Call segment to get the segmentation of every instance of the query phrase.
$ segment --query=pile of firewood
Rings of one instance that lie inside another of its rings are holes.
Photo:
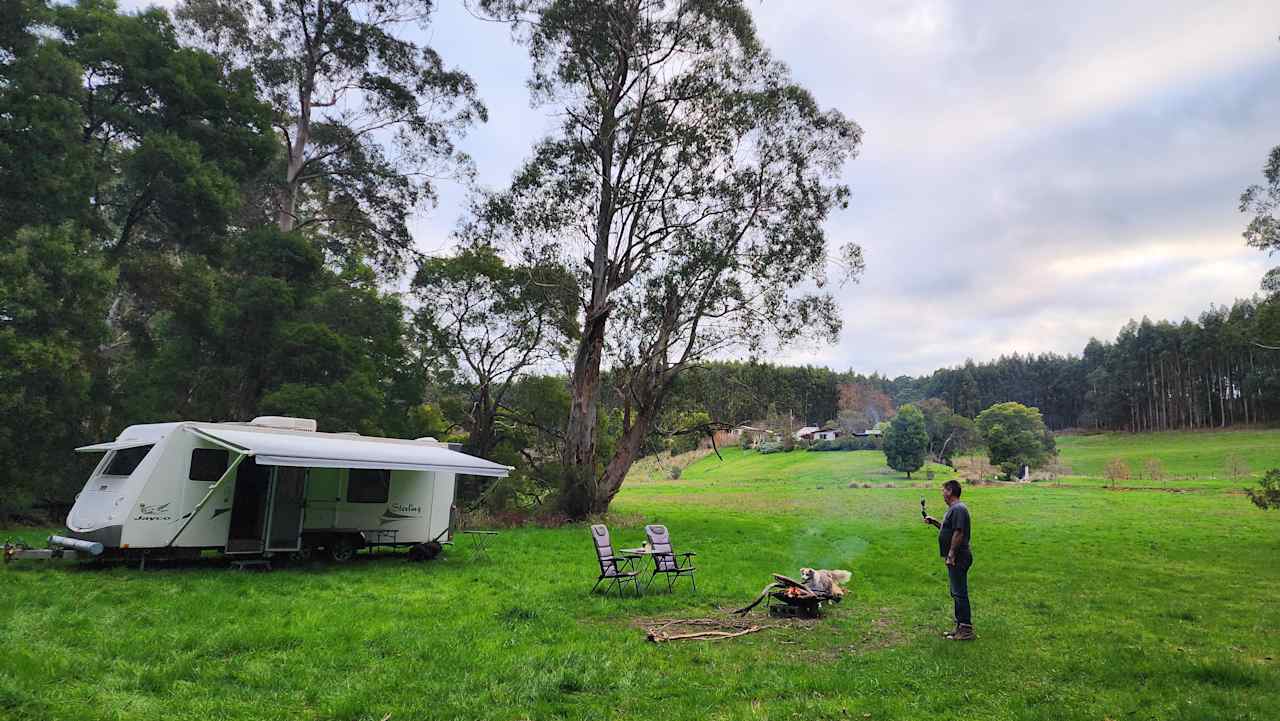
[[[733,638],[756,632],[768,627],[742,621],[738,621],[703,618],[704,619],[678,619],[665,621],[646,628],[646,639],[657,643],[679,640],[717,640]]]

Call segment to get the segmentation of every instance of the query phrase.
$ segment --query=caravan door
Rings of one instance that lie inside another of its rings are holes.
[[[301,534],[303,518],[303,506],[306,495],[307,468],[276,466],[273,473],[273,493],[267,531],[267,551],[298,551],[301,546]]]
[[[335,468],[315,468],[309,470],[307,484],[304,530],[328,530],[336,527],[336,518],[338,505],[341,500],[341,475],[345,471]]]
[[[265,530],[271,481],[270,467],[258,465],[253,457],[248,457],[240,464],[237,470],[226,549],[226,553],[244,553],[255,554],[264,551]]]

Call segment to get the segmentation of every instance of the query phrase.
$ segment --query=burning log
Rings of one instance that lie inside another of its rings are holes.
[[[767,598],[779,601],[776,605],[771,603],[768,607],[771,615],[790,616],[799,616],[811,618],[819,617],[822,603],[838,603],[841,599],[841,595],[813,591],[796,580],[780,574],[773,574],[775,581],[766,586],[755,600],[750,604],[732,612],[738,615],[744,615]]]

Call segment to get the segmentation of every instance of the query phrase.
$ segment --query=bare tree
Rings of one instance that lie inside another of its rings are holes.
[[[1156,482],[1163,482],[1165,478],[1165,471],[1162,462],[1156,458],[1148,458],[1144,463],[1144,471],[1149,480]]]
[[[1128,462],[1120,458],[1113,458],[1107,462],[1104,472],[1106,478],[1110,483],[1113,488],[1118,486],[1119,481],[1126,481],[1130,479],[1131,475],[1131,470]]]
[[[1244,457],[1236,453],[1232,453],[1225,458],[1224,465],[1224,469],[1227,477],[1233,480],[1237,480],[1250,474],[1250,469],[1248,464]]]

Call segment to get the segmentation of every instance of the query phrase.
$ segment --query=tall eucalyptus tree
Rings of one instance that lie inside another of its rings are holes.
[[[559,499],[565,512],[578,517],[607,508],[660,413],[677,376],[700,361],[733,347],[754,350],[805,335],[830,340],[840,329],[832,296],[821,290],[830,254],[824,223],[832,211],[847,204],[849,189],[837,180],[844,164],[856,154],[863,131],[838,111],[823,109],[762,46],[742,0],[476,0],[477,10],[510,25],[532,55],[532,98],[557,109],[560,125],[541,142],[507,191],[491,198],[480,214],[524,250],[539,256],[550,248],[578,273],[582,317],[571,377],[571,404],[564,451],[565,478]],[[602,367],[609,367],[623,410],[623,432],[613,455],[601,468],[594,462]],[[841,257],[850,277],[862,270],[861,249],[847,245]]]
[[[456,148],[457,137],[474,122],[488,117],[469,75],[447,66],[436,51],[406,38],[412,30],[428,26],[433,3],[429,0],[184,0],[176,14],[190,35],[232,67],[251,70],[262,94],[275,110],[274,124],[283,150],[282,163],[266,182],[264,216],[284,231],[305,230],[335,256],[373,257],[392,266],[413,248],[406,218],[417,205],[434,198],[434,180],[444,174],[469,171],[469,159]]]

